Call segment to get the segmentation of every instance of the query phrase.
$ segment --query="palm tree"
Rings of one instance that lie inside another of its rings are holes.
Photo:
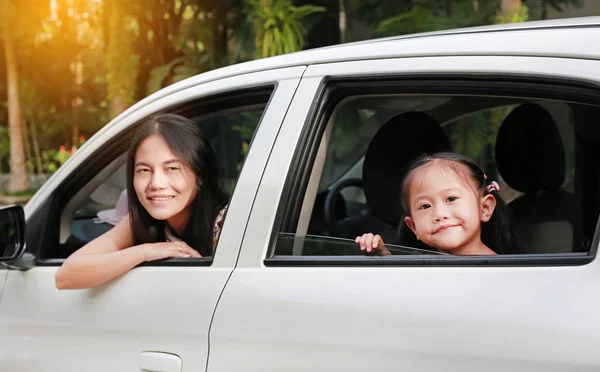
[[[346,11],[345,0],[338,0],[339,14],[339,25],[340,39],[340,43],[345,43],[346,41],[347,27],[347,15]]]
[[[292,0],[246,0],[246,13],[251,21],[253,19],[256,56],[259,58],[294,52],[302,49],[306,42],[306,38],[309,28],[307,25],[307,17],[312,14],[317,13],[324,12],[325,8],[320,6],[306,5],[298,7],[294,6]]]

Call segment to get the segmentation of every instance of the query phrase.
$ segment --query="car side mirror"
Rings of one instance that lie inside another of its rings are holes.
[[[19,205],[13,205],[0,209],[0,262],[5,262],[14,260],[20,255],[25,244],[25,217],[23,208]]]

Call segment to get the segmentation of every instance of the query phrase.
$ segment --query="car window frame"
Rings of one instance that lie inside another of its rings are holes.
[[[185,103],[172,105],[154,112],[129,126],[113,137],[86,159],[86,162],[73,171],[55,190],[48,203],[49,215],[56,214],[62,217],[50,222],[50,225],[45,234],[44,240],[53,242],[45,245],[53,245],[56,250],[60,245],[60,231],[65,220],[62,218],[65,207],[73,198],[69,197],[89,182],[88,174],[97,174],[106,168],[110,166],[127,152],[129,141],[135,130],[142,123],[151,115],[162,113],[174,113],[197,118],[206,115],[217,115],[221,112],[228,112],[239,108],[265,106],[249,145],[249,151],[271,102],[276,93],[277,87],[277,81],[273,82],[211,94],[195,98]],[[211,266],[215,256],[198,258],[176,258],[142,263],[140,266]],[[35,253],[35,266],[60,266],[65,258],[47,258],[42,256],[41,246]],[[29,254],[31,259],[32,253],[30,249]],[[206,113],[199,114],[204,109]],[[91,159],[100,160],[90,162]]]
[[[266,266],[359,266],[383,265],[404,266],[457,266],[466,267],[489,266],[572,266],[588,264],[594,260],[600,239],[600,218],[596,222],[596,227],[592,240],[592,248],[587,252],[560,253],[529,255],[502,255],[490,257],[452,257],[420,259],[413,257],[408,258],[403,256],[381,257],[350,256],[342,257],[318,256],[285,256],[275,255],[275,248],[279,232],[293,231],[292,226],[298,226],[300,215],[309,178],[321,139],[333,114],[338,108],[340,102],[354,95],[379,94],[455,94],[468,95],[485,94],[489,95],[537,99],[557,100],[574,103],[600,105],[600,92],[596,84],[575,79],[553,78],[543,78],[529,76],[497,75],[483,77],[464,74],[415,74],[410,76],[360,77],[324,78],[318,105],[312,108],[302,132],[293,156],[292,165],[286,177],[283,191],[263,263]]]

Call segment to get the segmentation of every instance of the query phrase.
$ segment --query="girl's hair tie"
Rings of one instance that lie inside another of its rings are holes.
[[[500,189],[499,185],[496,181],[492,181],[486,188],[486,190],[489,194],[490,193],[494,191],[499,191]]]

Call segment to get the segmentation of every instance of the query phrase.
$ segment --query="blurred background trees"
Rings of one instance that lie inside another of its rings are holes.
[[[27,174],[53,172],[87,139],[110,120],[139,100],[165,86],[205,71],[245,61],[317,47],[378,37],[498,23],[517,22],[561,16],[561,13],[587,6],[583,0],[127,0],[0,0],[0,173],[11,173],[10,191],[19,191],[28,188]],[[465,124],[465,138],[490,135],[469,130],[469,124]]]

